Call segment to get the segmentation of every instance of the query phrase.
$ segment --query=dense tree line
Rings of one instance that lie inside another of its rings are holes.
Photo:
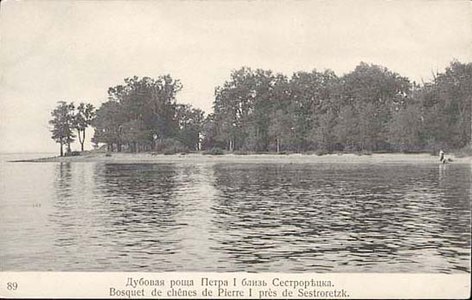
[[[340,77],[331,71],[296,72],[290,77],[267,70],[254,70],[244,67],[231,73],[230,79],[215,89],[214,111],[205,117],[202,110],[176,103],[176,95],[182,88],[182,84],[169,75],[161,76],[156,79],[134,77],[125,79],[124,84],[109,88],[107,101],[96,110],[91,105],[81,104],[76,108],[72,103],[60,102],[52,114],[53,139],[69,148],[77,135],[83,151],[83,143],[87,126],[91,125],[96,129],[92,140],[96,145],[106,144],[109,151],[156,151],[167,152],[194,151],[218,148],[230,151],[271,152],[291,151],[295,152],[316,151],[328,152],[339,151],[419,151],[443,149],[458,149],[471,144],[472,94],[472,65],[453,61],[443,73],[437,73],[432,81],[420,85],[382,66],[361,63],[352,71]]]
[[[432,82],[419,85],[400,75],[381,66],[362,63],[351,72],[340,77],[330,70],[294,73],[290,78],[266,70],[243,68],[232,73],[230,80],[216,89],[213,114],[208,116],[207,122],[213,124],[204,126],[205,146],[225,148],[230,151],[236,150],[262,152],[271,151],[295,151],[300,152],[314,150],[333,151],[415,151],[460,148],[471,143],[472,64],[463,64],[456,61],[449,65],[444,73],[437,74]]]

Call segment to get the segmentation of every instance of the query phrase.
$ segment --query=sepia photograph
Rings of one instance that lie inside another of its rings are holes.
[[[410,275],[439,276],[460,285],[470,297],[471,251],[472,145],[472,2],[464,0],[409,1],[241,0],[122,1],[74,0],[62,1],[6,0],[0,6],[0,297],[35,297],[39,292],[25,282],[47,281],[62,286],[41,296],[84,295],[72,288],[67,276],[106,276],[111,272],[120,273],[119,287],[104,285],[95,297],[156,298],[324,298],[375,297],[348,289],[350,276],[397,276],[408,287]],[[421,286],[441,289],[440,294],[409,294],[409,289],[382,296],[391,298],[404,297],[458,298],[455,289],[425,281]],[[381,299],[383,289],[392,289],[387,280],[371,286]]]

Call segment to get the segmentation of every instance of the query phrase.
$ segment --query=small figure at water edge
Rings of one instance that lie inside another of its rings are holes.
[[[444,164],[448,162],[452,162],[452,159],[448,158],[449,159],[446,159],[444,151],[440,150],[439,153],[439,158],[440,162]]]

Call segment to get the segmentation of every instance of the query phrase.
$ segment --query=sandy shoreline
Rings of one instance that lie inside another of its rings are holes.
[[[305,163],[403,163],[407,162],[416,163],[439,163],[438,157],[427,154],[403,154],[399,153],[379,154],[366,155],[346,154],[331,154],[319,156],[312,154],[291,154],[287,155],[267,154],[260,154],[238,155],[233,154],[219,155],[188,154],[184,155],[178,154],[174,155],[170,155],[143,153],[114,153],[110,156],[106,156],[105,153],[87,153],[81,156],[65,157],[52,157],[24,160],[18,160],[14,162],[93,162],[116,163]],[[464,157],[458,158],[450,155],[446,157],[451,157],[454,163],[472,163],[472,157]]]

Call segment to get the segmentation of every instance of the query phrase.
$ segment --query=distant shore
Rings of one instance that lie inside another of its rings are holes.
[[[215,155],[205,155],[200,153],[180,154],[169,155],[145,153],[111,153],[111,154],[92,152],[87,152],[79,156],[72,156],[62,157],[58,156],[24,160],[17,160],[13,162],[93,162],[116,163],[400,163],[404,162],[421,163],[439,163],[438,157],[427,154],[414,154],[392,153],[363,155],[351,154],[328,154],[324,155],[306,154],[255,154],[239,155],[235,154]],[[472,157],[456,157],[453,155],[446,155],[454,161],[452,162],[468,163],[472,162]]]

